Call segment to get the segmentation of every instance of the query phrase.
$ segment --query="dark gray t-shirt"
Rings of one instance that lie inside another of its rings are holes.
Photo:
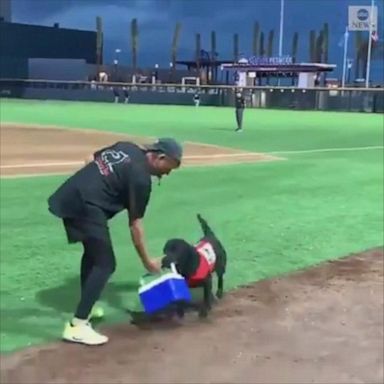
[[[60,186],[56,192],[49,199],[49,207],[51,212],[60,217],[65,218],[83,217],[85,211],[84,204],[95,206],[103,210],[107,218],[111,218],[122,210],[127,209],[129,213],[130,222],[144,216],[151,192],[151,178],[145,153],[141,148],[131,142],[118,142],[115,144],[104,148],[94,153],[94,161],[83,167]]]

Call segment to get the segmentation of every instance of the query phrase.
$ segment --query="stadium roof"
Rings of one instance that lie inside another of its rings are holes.
[[[224,64],[229,64],[233,63],[233,60],[214,60],[200,59],[199,62],[199,66],[204,67],[202,66],[213,67],[218,67]],[[184,60],[182,61],[176,61],[176,64],[185,65],[189,67],[194,67],[198,66],[196,60]]]
[[[256,65],[239,63],[235,63],[224,63],[220,66],[224,69],[234,69],[240,71],[254,72],[265,73],[291,73],[314,72],[329,72],[333,71],[337,66],[333,64],[315,63],[307,63],[275,64],[260,64]]]

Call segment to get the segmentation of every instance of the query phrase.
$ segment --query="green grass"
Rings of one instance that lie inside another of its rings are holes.
[[[195,241],[200,234],[195,215],[198,211],[205,215],[227,247],[229,255],[227,288],[234,288],[242,284],[282,274],[354,252],[383,244],[383,149],[370,150],[288,154],[288,161],[209,168],[185,168],[176,172],[159,186],[155,185],[145,221],[146,236],[151,254],[159,256],[163,244],[168,237],[180,236]],[[109,130],[149,136],[173,135],[181,139],[205,142],[258,151],[276,151],[321,148],[383,146],[382,117],[378,115],[246,110],[246,129],[241,136],[233,134],[233,110],[226,108],[200,108],[121,105],[86,103],[1,101],[1,121],[48,124]],[[79,245],[68,245],[60,222],[47,212],[46,199],[66,177],[2,179],[0,186],[0,232],[1,352],[8,352],[32,344],[47,342],[60,336],[64,320],[70,317],[78,295],[78,269],[81,250]],[[143,271],[130,242],[125,215],[121,214],[110,222],[118,260],[118,268],[104,296],[109,322],[127,321],[124,307],[134,304],[136,284]]]
[[[196,141],[258,151],[270,151],[332,147],[341,147],[383,145],[383,116],[376,114],[309,112],[301,111],[247,110],[244,116],[246,135],[238,135],[234,138],[233,131],[235,124],[233,108],[202,107],[197,111],[193,107],[175,106],[158,106],[91,103],[60,102],[54,101],[40,102],[42,101],[30,102],[1,99],[1,121],[43,124],[52,124],[75,128],[89,128],[147,136],[157,136],[168,135],[184,140]]]

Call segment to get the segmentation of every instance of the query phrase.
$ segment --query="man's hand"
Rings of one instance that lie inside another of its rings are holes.
[[[158,259],[149,259],[145,261],[143,261],[143,264],[148,271],[148,272],[153,273],[159,273],[161,270],[161,261]]]

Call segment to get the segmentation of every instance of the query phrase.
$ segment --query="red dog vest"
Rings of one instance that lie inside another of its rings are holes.
[[[216,255],[212,246],[209,242],[202,240],[195,246],[195,248],[200,257],[200,262],[195,274],[188,279],[188,285],[191,287],[197,286],[208,277],[210,273],[212,273],[215,267],[216,259]]]

